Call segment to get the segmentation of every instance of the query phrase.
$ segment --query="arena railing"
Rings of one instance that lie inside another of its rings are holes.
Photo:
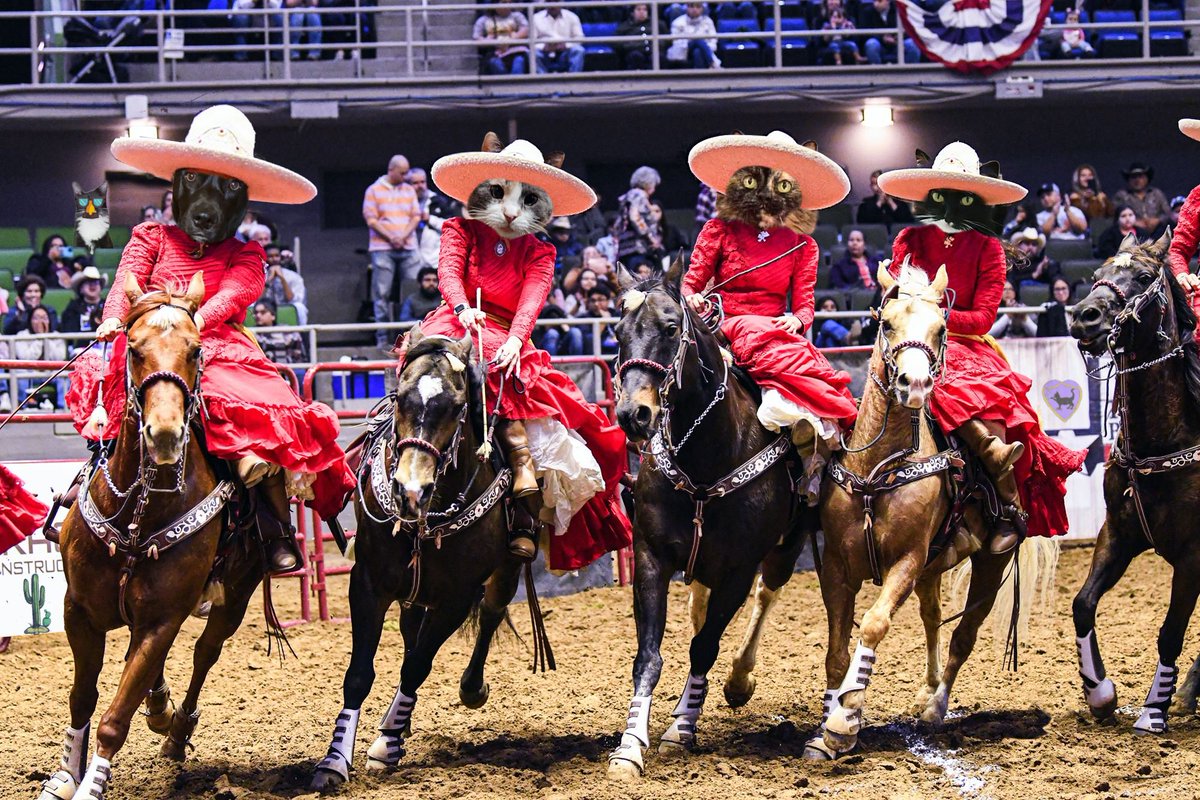
[[[436,56],[475,54],[491,45],[470,38],[470,27],[484,7],[471,2],[430,5],[424,2],[398,6],[367,6],[356,3],[352,7],[306,8],[302,11],[325,17],[351,15],[355,24],[324,26],[323,30],[351,37],[346,41],[291,45],[294,9],[238,9],[236,15],[250,18],[250,28],[239,29],[223,23],[235,14],[226,10],[91,11],[85,14],[64,11],[0,12],[0,25],[25,25],[29,33],[29,46],[0,48],[0,56],[27,57],[30,64],[29,84],[53,84],[60,77],[54,67],[54,59],[90,55],[100,59],[139,57],[155,64],[154,78],[133,83],[174,83],[225,84],[245,81],[242,73],[221,77],[218,71],[206,70],[204,75],[180,77],[175,64],[192,57],[247,55],[264,65],[261,81],[287,83],[299,79],[315,82],[344,82],[347,76],[307,68],[294,73],[293,48],[324,53],[348,52],[354,78],[389,77],[428,78],[463,77],[464,70],[435,68]],[[650,70],[611,70],[582,72],[584,79],[616,74],[626,77],[669,70],[672,75],[707,72],[667,66],[663,53],[677,39],[717,38],[718,44],[751,41],[761,44],[768,56],[757,70],[843,70],[848,66],[785,65],[791,42],[813,42],[810,51],[833,36],[861,40],[892,35],[901,43],[907,35],[903,27],[828,31],[818,29],[784,30],[782,4],[773,2],[763,30],[718,32],[713,36],[673,36],[661,13],[674,0],[646,0],[651,6],[651,36],[587,36],[562,40],[571,44],[620,46],[650,40]],[[1099,65],[1192,60],[1190,55],[1152,57],[1152,31],[1189,31],[1200,25],[1200,20],[1150,20],[1150,0],[1142,0],[1137,20],[1045,25],[1038,37],[1048,43],[1068,28],[1083,28],[1085,32],[1124,31],[1138,34],[1140,57],[1047,61],[1054,66],[1093,70]],[[117,25],[122,18],[137,17],[142,21],[142,38],[149,38],[152,44],[101,44],[70,46],[58,42],[66,20],[80,16]],[[531,19],[541,6],[536,0],[504,3],[530,20],[529,37],[519,43],[536,50],[539,41]],[[457,17],[464,28],[463,37],[443,39],[429,36],[432,21]],[[196,40],[196,34],[233,36],[234,32],[262,36],[262,44],[215,44]],[[372,16],[374,30],[399,28],[400,37],[365,42],[359,16]],[[365,69],[366,55],[403,62],[401,70]],[[904,47],[895,47],[896,64],[869,65],[881,69],[906,69],[918,66],[906,63]],[[565,0],[558,5],[572,9],[613,7],[593,0]],[[479,76],[496,81],[523,80],[523,75]],[[527,58],[527,73],[536,75],[536,58]],[[189,25],[222,22],[194,30]],[[1034,62],[1022,62],[1023,69]]]

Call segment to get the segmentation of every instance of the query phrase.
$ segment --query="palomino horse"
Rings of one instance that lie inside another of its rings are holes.
[[[1097,270],[1092,291],[1076,306],[1071,331],[1085,353],[1111,353],[1116,380],[1115,405],[1121,419],[1120,435],[1106,468],[1103,486],[1108,515],[1096,543],[1090,573],[1074,600],[1073,612],[1085,698],[1094,717],[1110,718],[1118,706],[1114,685],[1103,667],[1095,632],[1096,609],[1100,600],[1119,580],[1134,557],[1151,547],[1174,568],[1168,612],[1158,635],[1158,664],[1141,714],[1133,726],[1140,733],[1163,733],[1167,728],[1166,714],[1174,694],[1183,639],[1200,590],[1200,552],[1190,522],[1200,515],[1200,496],[1195,488],[1200,477],[1200,353],[1194,340],[1195,316],[1183,291],[1164,264],[1171,238],[1168,230],[1157,242],[1139,245],[1133,233],[1126,237],[1116,254]],[[1194,682],[1188,696],[1179,697],[1180,706],[1195,705]]]
[[[927,644],[927,668],[916,711],[925,722],[942,723],[954,681],[975,644],[978,630],[991,609],[1012,554],[994,555],[982,545],[990,534],[980,503],[967,501],[970,495],[985,490],[981,482],[956,480],[962,460],[957,450],[940,450],[926,408],[942,365],[947,326],[940,305],[947,282],[944,266],[931,283],[923,271],[905,265],[897,281],[882,267],[877,276],[885,292],[880,311],[880,326],[854,433],[832,463],[822,495],[820,514],[826,543],[820,580],[829,626],[823,735],[811,739],[804,755],[816,759],[836,758],[856,745],[876,650],[889,630],[893,614],[914,589],[918,595]],[[945,669],[940,666],[941,574],[969,557],[972,569],[966,609],[952,636]],[[851,659],[848,649],[858,590],[867,579],[882,585],[881,594],[862,617],[861,638]]]
[[[181,761],[199,717],[198,695],[226,640],[235,632],[264,573],[260,548],[232,548],[220,568],[225,600],[214,604],[194,651],[192,679],[183,703],[172,714],[162,668],[181,625],[200,600],[213,568],[223,527],[223,508],[236,491],[232,482],[219,479],[208,461],[199,432],[201,347],[193,316],[204,296],[203,277],[197,273],[184,296],[161,291],[142,292],[131,275],[124,288],[132,305],[124,324],[128,335],[127,382],[128,406],[111,456],[102,456],[86,476],[78,500],[65,517],[60,542],[68,586],[64,606],[64,624],[76,665],[70,699],[71,723],[67,731],[60,770],[46,784],[40,800],[72,797],[81,800],[99,800],[109,782],[111,761],[124,744],[133,715],[145,699],[150,729],[167,736],[160,753]],[[132,633],[117,693],[96,730],[96,753],[86,771],[90,722],[98,700],[97,680],[102,667],[107,631],[128,626]]]
[[[480,708],[490,695],[483,670],[492,640],[517,589],[522,561],[509,553],[505,500],[513,474],[495,458],[476,458],[476,447],[482,439],[481,369],[471,362],[471,336],[460,341],[437,336],[423,337],[418,327],[411,334],[389,414],[381,414],[365,444],[356,505],[357,533],[349,593],[353,631],[352,657],[343,681],[344,702],[327,755],[318,763],[311,787],[321,791],[334,791],[349,779],[361,706],[375,679],[373,663],[386,613],[393,602],[402,601],[400,624],[405,650],[399,684],[367,755],[367,769],[384,770],[399,764],[419,689],[431,672],[433,659],[446,640],[470,618],[477,620],[477,637],[472,657],[460,681],[459,698],[468,708]],[[527,573],[527,589],[534,623],[535,655],[545,643],[536,597]]]
[[[815,522],[815,515],[798,506],[787,462],[793,451],[789,435],[769,432],[756,421],[757,400],[732,374],[717,339],[681,301],[679,285],[683,264],[677,259],[663,278],[637,283],[622,268],[619,275],[624,293],[624,315],[617,327],[620,350],[618,421],[632,441],[652,440],[635,488],[634,607],[639,649],[633,667],[634,692],[625,732],[609,761],[610,778],[637,778],[644,772],[643,751],[650,743],[648,728],[652,693],[661,675],[662,661],[659,651],[665,626],[669,580],[680,570],[692,582],[691,611],[693,627],[689,674],[671,725],[660,740],[659,753],[670,754],[690,749],[707,691],[707,675],[718,655],[721,636],[750,591],[761,563],[762,569],[750,626],[725,686],[726,699],[734,708],[745,704],[753,694],[756,651],[768,611],[791,574],[803,543],[804,521]]]

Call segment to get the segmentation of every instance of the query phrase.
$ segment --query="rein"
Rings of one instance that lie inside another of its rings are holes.
[[[77,353],[62,366],[53,373],[37,387],[27,393],[27,397],[17,405],[0,424],[0,431],[9,424],[23,408],[31,402],[41,390],[47,387],[57,378],[73,366],[76,361],[99,344],[99,340],[94,340]]]

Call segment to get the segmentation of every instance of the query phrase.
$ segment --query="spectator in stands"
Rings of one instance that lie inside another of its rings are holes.
[[[1089,221],[1094,219],[1111,217],[1113,212],[1113,201],[1103,192],[1095,170],[1090,164],[1081,164],[1074,170],[1070,200],[1071,205],[1081,210]]]
[[[73,285],[76,295],[62,312],[60,331],[76,333],[94,331],[99,325],[103,308],[103,290],[108,278],[94,266],[88,266],[73,277]],[[86,342],[76,341],[72,347],[86,346]]]
[[[25,339],[26,336],[56,332],[58,328],[53,309],[43,305],[37,305],[29,310],[23,325],[18,329],[9,331],[6,324],[5,334],[14,334],[17,338],[13,343],[13,356],[16,360],[29,361],[66,361],[66,341],[59,339]],[[45,411],[53,411],[57,404],[58,396],[66,392],[59,392],[60,381],[43,389],[37,407]],[[36,382],[32,379],[20,380],[21,390],[23,394]]]
[[[252,242],[256,242],[265,250],[271,245],[273,238],[270,228],[265,225],[258,223],[254,223],[247,228],[248,241]]]
[[[699,69],[719,68],[722,64],[716,54],[717,46],[716,29],[712,19],[706,14],[704,2],[687,3],[685,13],[678,16],[671,23],[671,34],[674,38],[666,53],[667,61],[671,64]]]
[[[651,197],[661,182],[661,175],[650,166],[641,166],[632,173],[630,181],[630,190],[618,198],[619,206],[618,216],[614,224],[613,234],[617,242],[617,256],[621,261],[633,254],[648,255],[662,248],[662,243],[656,231],[651,227],[650,214]]]
[[[696,200],[693,230],[691,234],[691,242],[695,241],[704,225],[716,216],[716,205],[717,193],[710,187],[702,183]]]
[[[1145,232],[1151,232],[1157,229],[1169,210],[1169,204],[1163,192],[1159,189],[1150,185],[1154,176],[1154,170],[1139,162],[1133,162],[1129,169],[1121,172],[1127,183],[1127,187],[1115,193],[1113,197],[1114,203],[1131,207],[1136,215],[1136,226]]]
[[[659,259],[666,258],[672,259],[682,250],[686,249],[689,245],[683,234],[665,218],[664,212],[660,203],[652,201],[650,205],[650,211],[649,218],[651,227],[656,233],[661,243],[661,250],[652,254]]]
[[[604,318],[613,316],[612,302],[613,292],[606,284],[598,283],[588,291],[586,303],[583,311],[577,318],[586,319]],[[600,331],[600,354],[614,354],[618,352],[619,346],[615,332],[611,324],[605,324]],[[596,352],[594,348],[594,331],[592,326],[583,326],[582,334],[582,353],[589,354]]]
[[[869,4],[864,3],[860,7],[857,18],[857,29],[877,29],[882,28],[897,29],[897,13],[892,0],[874,0]],[[897,34],[871,35],[864,43],[864,50],[866,61],[871,64],[896,63],[898,59],[897,50]],[[920,63],[920,51],[912,39],[905,37],[904,42],[904,60],[906,64]]]
[[[998,314],[996,319],[989,332],[993,338],[1029,338],[1037,335],[1037,324],[1025,313],[1020,314]],[[1013,284],[1006,280],[1003,286],[1000,308],[1011,308],[1020,307]]]
[[[821,61],[826,64],[841,65],[845,63],[863,63],[866,59],[859,52],[857,43],[849,35],[835,35],[822,38],[820,46]],[[846,18],[844,10],[839,7],[832,7],[822,25],[822,31],[852,31],[856,29],[852,21]]]
[[[910,206],[906,201],[896,199],[883,192],[878,183],[878,176],[882,174],[882,170],[875,170],[870,177],[870,186],[872,195],[864,199],[858,207],[856,221],[860,224],[880,224],[891,225],[895,223],[912,223],[914,219]]]
[[[282,13],[262,15],[258,14],[234,13],[230,19],[235,29],[234,44],[239,48],[234,54],[235,61],[246,61],[250,57],[247,50],[248,40],[247,32],[251,30],[263,31],[265,22],[268,29],[268,40],[271,45],[279,45],[281,41],[281,32],[283,24]],[[235,12],[255,9],[282,10],[282,0],[234,0],[233,8]],[[270,54],[271,60],[282,60],[282,53],[273,50]]]
[[[552,356],[561,355],[580,355],[584,354],[582,326],[563,325],[541,326],[535,327],[534,338],[537,346]],[[539,319],[566,319],[568,314],[558,305],[553,303],[546,303],[539,315]]]
[[[403,180],[409,169],[409,161],[402,155],[394,155],[389,162],[388,170],[366,190],[363,203],[363,216],[369,230],[369,248],[372,270],[372,294],[375,322],[380,323],[393,321],[392,290],[397,279],[414,279],[421,266],[415,233],[423,215],[414,188]],[[376,339],[379,347],[390,354],[392,348],[392,335],[386,330],[376,330]]]
[[[572,228],[577,239],[586,246],[595,245],[600,239],[606,235],[608,226],[603,213],[600,209],[599,199],[591,208],[570,218],[572,223]]]
[[[559,3],[547,2],[544,9],[534,14],[533,23],[538,73],[582,72],[585,49],[580,41],[583,37],[581,23],[578,16],[572,11],[564,9]]]
[[[441,304],[441,294],[438,287],[437,267],[425,266],[420,269],[417,276],[418,284],[417,291],[409,294],[401,306],[398,319],[403,322],[414,321],[418,322],[424,319],[427,314]]]
[[[155,222],[160,220],[160,212],[158,208],[151,205],[142,207],[140,216],[141,222]]]
[[[161,200],[159,214],[159,221],[166,225],[175,225],[173,205],[173,191],[169,189],[164,192]]]
[[[615,33],[619,36],[642,36],[641,42],[626,42],[617,44],[617,50],[620,52],[624,68],[628,70],[641,70],[648,69],[652,66],[651,38],[654,26],[650,18],[649,5],[645,3],[637,3],[632,6],[629,16],[618,25]]]
[[[287,364],[292,363],[301,363],[305,361],[304,340],[298,332],[280,332],[264,330],[275,326],[277,317],[277,305],[271,297],[264,296],[254,304],[255,336],[267,359],[275,363]]]
[[[265,280],[264,295],[274,300],[276,306],[289,304],[295,307],[299,324],[307,324],[306,287],[302,276],[297,272],[284,266],[282,262],[282,248],[276,243],[269,243],[264,249],[267,257]]]
[[[4,335],[11,335],[29,327],[30,315],[32,310],[41,306],[46,290],[46,282],[39,275],[25,275],[16,285],[16,298],[10,304],[9,311],[5,317],[2,331]],[[47,307],[50,323],[53,330],[58,330],[58,318],[54,309]]]
[[[1042,208],[1038,213],[1036,218],[1039,229],[1051,239],[1082,239],[1086,237],[1088,228],[1087,218],[1081,210],[1070,205],[1069,199],[1065,199],[1056,183],[1050,182],[1042,185],[1037,192]]]
[[[1159,227],[1156,231],[1152,233],[1151,238],[1156,239],[1162,235],[1168,226],[1174,231],[1178,226],[1180,213],[1184,204],[1186,203],[1187,198],[1182,195],[1177,195],[1169,201],[1170,209],[1166,218],[1161,222]]]
[[[32,254],[26,264],[23,274],[37,276],[44,282],[43,289],[48,285],[57,288],[70,288],[71,278],[77,271],[73,255],[73,249],[66,245],[64,238],[58,235],[51,235],[44,239],[40,254]]]
[[[879,264],[879,258],[874,254],[867,252],[864,235],[858,230],[851,230],[846,237],[846,253],[832,265],[830,276],[830,287],[836,289],[871,289],[875,287],[875,278]]]
[[[418,250],[422,263],[436,268],[440,251],[442,225],[448,220],[462,215],[462,205],[457,201],[429,188],[426,170],[419,168],[410,168],[406,174],[404,181],[414,188],[421,211],[421,218],[417,228]]]
[[[566,217],[560,216],[552,219],[547,228],[550,242],[556,249],[555,269],[557,274],[562,274],[565,262],[573,262],[579,259],[584,246],[574,237],[570,220]]]
[[[529,30],[527,18],[521,13],[503,4],[485,10],[475,22],[472,36],[474,40],[494,43],[492,47],[481,48],[481,73],[487,75],[524,74],[528,72],[528,47],[524,42],[528,37]]]
[[[1046,254],[1046,236],[1031,226],[1011,234],[1010,243],[1027,259],[1027,266],[1012,271],[1009,277],[1019,280],[1019,285],[1034,283],[1046,285],[1052,282],[1061,272],[1059,263]]]
[[[297,47],[305,37],[309,46],[306,57],[310,60],[319,60],[322,56],[319,47],[322,43],[322,20],[320,15],[311,10],[318,7],[318,0],[285,0],[285,5],[290,9],[294,9],[289,12],[290,44],[292,45],[291,60],[301,60],[301,50]]]
[[[1147,237],[1146,231],[1137,225],[1136,212],[1128,205],[1118,204],[1114,213],[1114,223],[1102,233],[1097,241],[1095,249],[1095,256],[1100,259],[1107,259],[1116,255],[1121,243],[1128,234],[1135,233],[1139,242]]]
[[[1002,236],[1006,238],[1010,237],[1015,233],[1034,224],[1036,220],[1037,210],[1031,206],[1032,201],[1027,196],[1026,200],[1014,205],[1012,218],[1007,222],[1002,230]]]
[[[580,271],[577,282],[569,290],[564,286],[564,292],[570,291],[564,298],[562,306],[568,317],[576,317],[585,316],[588,295],[599,283],[597,275],[590,267],[585,267]]]
[[[862,332],[862,323],[856,319],[848,328],[839,319],[825,319],[819,323],[814,341],[818,348],[842,347],[854,344]],[[839,308],[836,300],[831,297],[826,297],[820,300],[818,311],[823,312],[838,312]]]
[[[630,260],[630,264],[626,266],[634,275],[638,281],[642,281],[650,279],[661,270],[656,270],[655,265],[645,258],[640,256],[635,256]]]
[[[1071,59],[1091,58],[1096,55],[1095,48],[1087,41],[1087,35],[1083,28],[1079,27],[1080,15],[1078,8],[1070,8],[1066,11],[1065,24],[1068,26],[1061,31],[1057,55],[1062,58]]]
[[[1037,337],[1064,337],[1069,336],[1069,324],[1066,309],[1071,300],[1071,286],[1064,278],[1060,277],[1051,282],[1051,300],[1045,304],[1043,312],[1039,315],[1036,330]]]

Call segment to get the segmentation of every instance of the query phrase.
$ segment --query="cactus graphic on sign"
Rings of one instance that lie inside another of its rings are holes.
[[[45,586],[40,584],[39,574],[35,573],[32,578],[23,580],[24,600],[31,605],[32,613],[32,625],[25,630],[25,634],[39,634],[48,633],[51,619],[50,611],[44,610],[45,600]]]

